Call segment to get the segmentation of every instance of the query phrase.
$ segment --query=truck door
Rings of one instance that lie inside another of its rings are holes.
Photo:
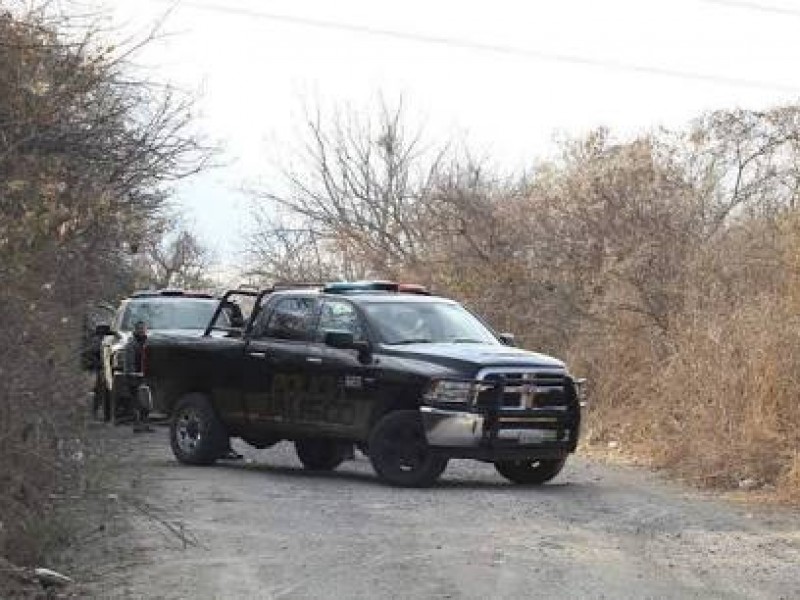
[[[256,429],[278,430],[303,421],[304,401],[309,385],[307,369],[309,354],[309,339],[317,310],[316,297],[293,295],[278,299],[261,314],[254,326],[249,343],[245,346],[244,367],[244,402],[250,426]]]
[[[360,436],[367,432],[376,385],[375,368],[360,361],[357,350],[331,348],[324,344],[325,334],[329,331],[346,331],[352,333],[356,341],[366,341],[368,337],[364,323],[355,306],[345,299],[325,299],[322,304],[316,330],[313,337],[312,348],[317,358],[309,364],[310,386],[307,403],[316,407],[317,421],[324,429],[350,435]]]

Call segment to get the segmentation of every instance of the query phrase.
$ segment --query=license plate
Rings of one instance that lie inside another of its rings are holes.
[[[497,433],[499,438],[504,439],[516,440],[520,444],[525,445],[556,441],[558,440],[558,434],[557,430],[549,429],[527,429],[525,430],[501,430]]]
[[[532,444],[551,441],[555,441],[557,438],[557,430],[528,430],[526,431],[521,431],[518,439],[520,444]]]

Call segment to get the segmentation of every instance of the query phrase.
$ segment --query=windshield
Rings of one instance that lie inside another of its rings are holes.
[[[441,342],[450,343],[469,343],[500,344],[491,331],[469,312],[458,304],[431,301],[433,302],[385,302],[365,303],[363,307],[373,326],[377,329],[382,341],[388,344],[431,343]]]
[[[135,323],[140,320],[144,322],[149,330],[201,330],[205,329],[213,315],[217,305],[217,301],[212,299],[160,298],[146,298],[132,301],[128,303],[120,326],[120,331],[129,331],[133,329]],[[218,322],[219,325],[227,326],[227,323]],[[224,312],[219,321],[225,320]]]

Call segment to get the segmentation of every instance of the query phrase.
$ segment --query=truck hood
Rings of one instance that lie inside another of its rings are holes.
[[[381,353],[396,358],[435,364],[442,367],[474,376],[476,372],[485,367],[534,367],[564,369],[565,365],[562,361],[546,355],[508,346],[472,343],[421,343],[402,345],[381,345]]]

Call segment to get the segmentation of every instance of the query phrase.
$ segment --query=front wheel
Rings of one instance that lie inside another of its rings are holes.
[[[217,416],[211,404],[206,397],[200,394],[189,394],[179,401],[174,410],[173,416],[170,427],[170,442],[175,457],[181,462],[194,465],[208,465],[214,463],[227,450],[229,439],[222,423]]]
[[[566,458],[558,459],[518,460],[496,462],[495,467],[499,474],[514,483],[524,485],[540,485],[549,481],[558,475],[565,465]]]
[[[406,487],[425,487],[434,483],[447,466],[447,458],[434,454],[427,442],[419,413],[413,410],[400,410],[386,414],[374,427],[368,442],[369,458],[378,476],[391,485]]]
[[[309,470],[326,471],[331,471],[337,468],[345,459],[350,454],[349,450],[345,444],[333,440],[319,439],[314,439],[310,440],[301,440],[295,441],[295,447],[297,455],[304,467]]]

